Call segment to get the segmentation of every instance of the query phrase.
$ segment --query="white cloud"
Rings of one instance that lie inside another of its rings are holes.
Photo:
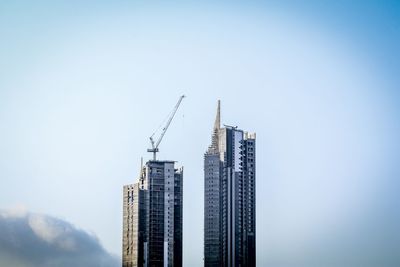
[[[69,236],[72,231],[71,227],[60,223],[61,222],[57,220],[43,215],[36,214],[30,215],[28,221],[29,225],[35,234],[40,238],[49,243],[57,246],[60,248],[68,251],[72,251],[76,249],[76,243],[73,237]]]
[[[1,216],[5,218],[22,218],[26,216],[27,214],[27,210],[26,206],[21,204],[18,204],[13,207],[9,209],[2,211],[0,209],[0,216]]]
[[[35,215],[37,214],[29,216],[29,225],[37,236],[46,241],[52,244],[54,240],[62,234],[63,230],[59,225],[57,225],[49,219],[49,218],[42,215]]]

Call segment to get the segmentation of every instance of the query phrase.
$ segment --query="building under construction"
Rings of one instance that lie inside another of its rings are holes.
[[[124,186],[123,191],[123,240],[122,267],[144,266],[146,267],[171,266],[182,267],[183,196],[182,192],[183,188],[183,167],[177,169],[174,161],[156,160],[156,154],[159,150],[158,147],[168,128],[184,96],[181,96],[161,133],[157,141],[153,140],[154,133],[150,139],[152,148],[147,151],[153,153],[153,160],[148,161],[141,169],[139,178],[136,183]]]

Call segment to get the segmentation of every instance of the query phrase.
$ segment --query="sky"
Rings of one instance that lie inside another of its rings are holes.
[[[149,137],[169,113],[182,93],[186,96],[160,146],[159,159],[176,160],[179,166],[184,166],[184,266],[203,266],[203,156],[210,142],[217,101],[221,100],[222,122],[257,134],[257,266],[400,266],[400,201],[399,197],[400,153],[400,97],[399,93],[400,75],[400,3],[396,1],[284,1],[186,2],[117,1],[4,1],[0,4],[0,222],[9,232],[11,240],[25,241],[19,231],[30,231],[31,246],[45,245],[49,252],[60,251],[58,240],[64,240],[66,234],[53,225],[64,225],[71,235],[68,240],[84,239],[88,253],[75,258],[101,253],[109,267],[121,258],[122,222],[122,186],[137,181],[141,157],[148,160]],[[9,245],[3,238],[0,243],[1,253],[13,248],[15,258],[6,259],[24,266],[28,260],[45,267],[47,257],[34,261],[21,254],[21,247]],[[60,262],[72,251],[61,247]],[[32,221],[44,222],[40,232]]]

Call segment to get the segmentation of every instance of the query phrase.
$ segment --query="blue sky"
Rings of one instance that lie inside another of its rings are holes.
[[[400,4],[396,1],[306,1],[190,3],[176,2],[172,3],[113,1],[81,1],[37,2],[12,1],[0,3],[0,170],[0,209],[12,209],[16,206],[61,218],[96,235],[107,250],[119,256],[121,248],[122,185],[136,181],[141,155],[147,158],[148,138],[171,109],[181,94],[187,95],[160,148],[160,158],[176,160],[185,167],[184,198],[184,261],[187,266],[202,266],[202,224],[203,194],[202,159],[210,140],[217,98],[222,100],[222,121],[257,133],[257,261],[259,266],[340,266],[396,264],[400,262],[396,252],[400,244],[399,225],[399,128]]]

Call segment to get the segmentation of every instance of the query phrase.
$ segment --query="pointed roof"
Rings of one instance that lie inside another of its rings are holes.
[[[211,144],[208,149],[208,153],[218,153],[219,149],[218,150],[219,140],[220,122],[220,116],[221,118],[220,111],[220,100],[218,100],[217,108],[217,112],[214,125]]]
[[[217,109],[217,110],[214,126],[214,130],[217,130],[215,129],[219,130],[220,128],[220,100],[218,100]]]

